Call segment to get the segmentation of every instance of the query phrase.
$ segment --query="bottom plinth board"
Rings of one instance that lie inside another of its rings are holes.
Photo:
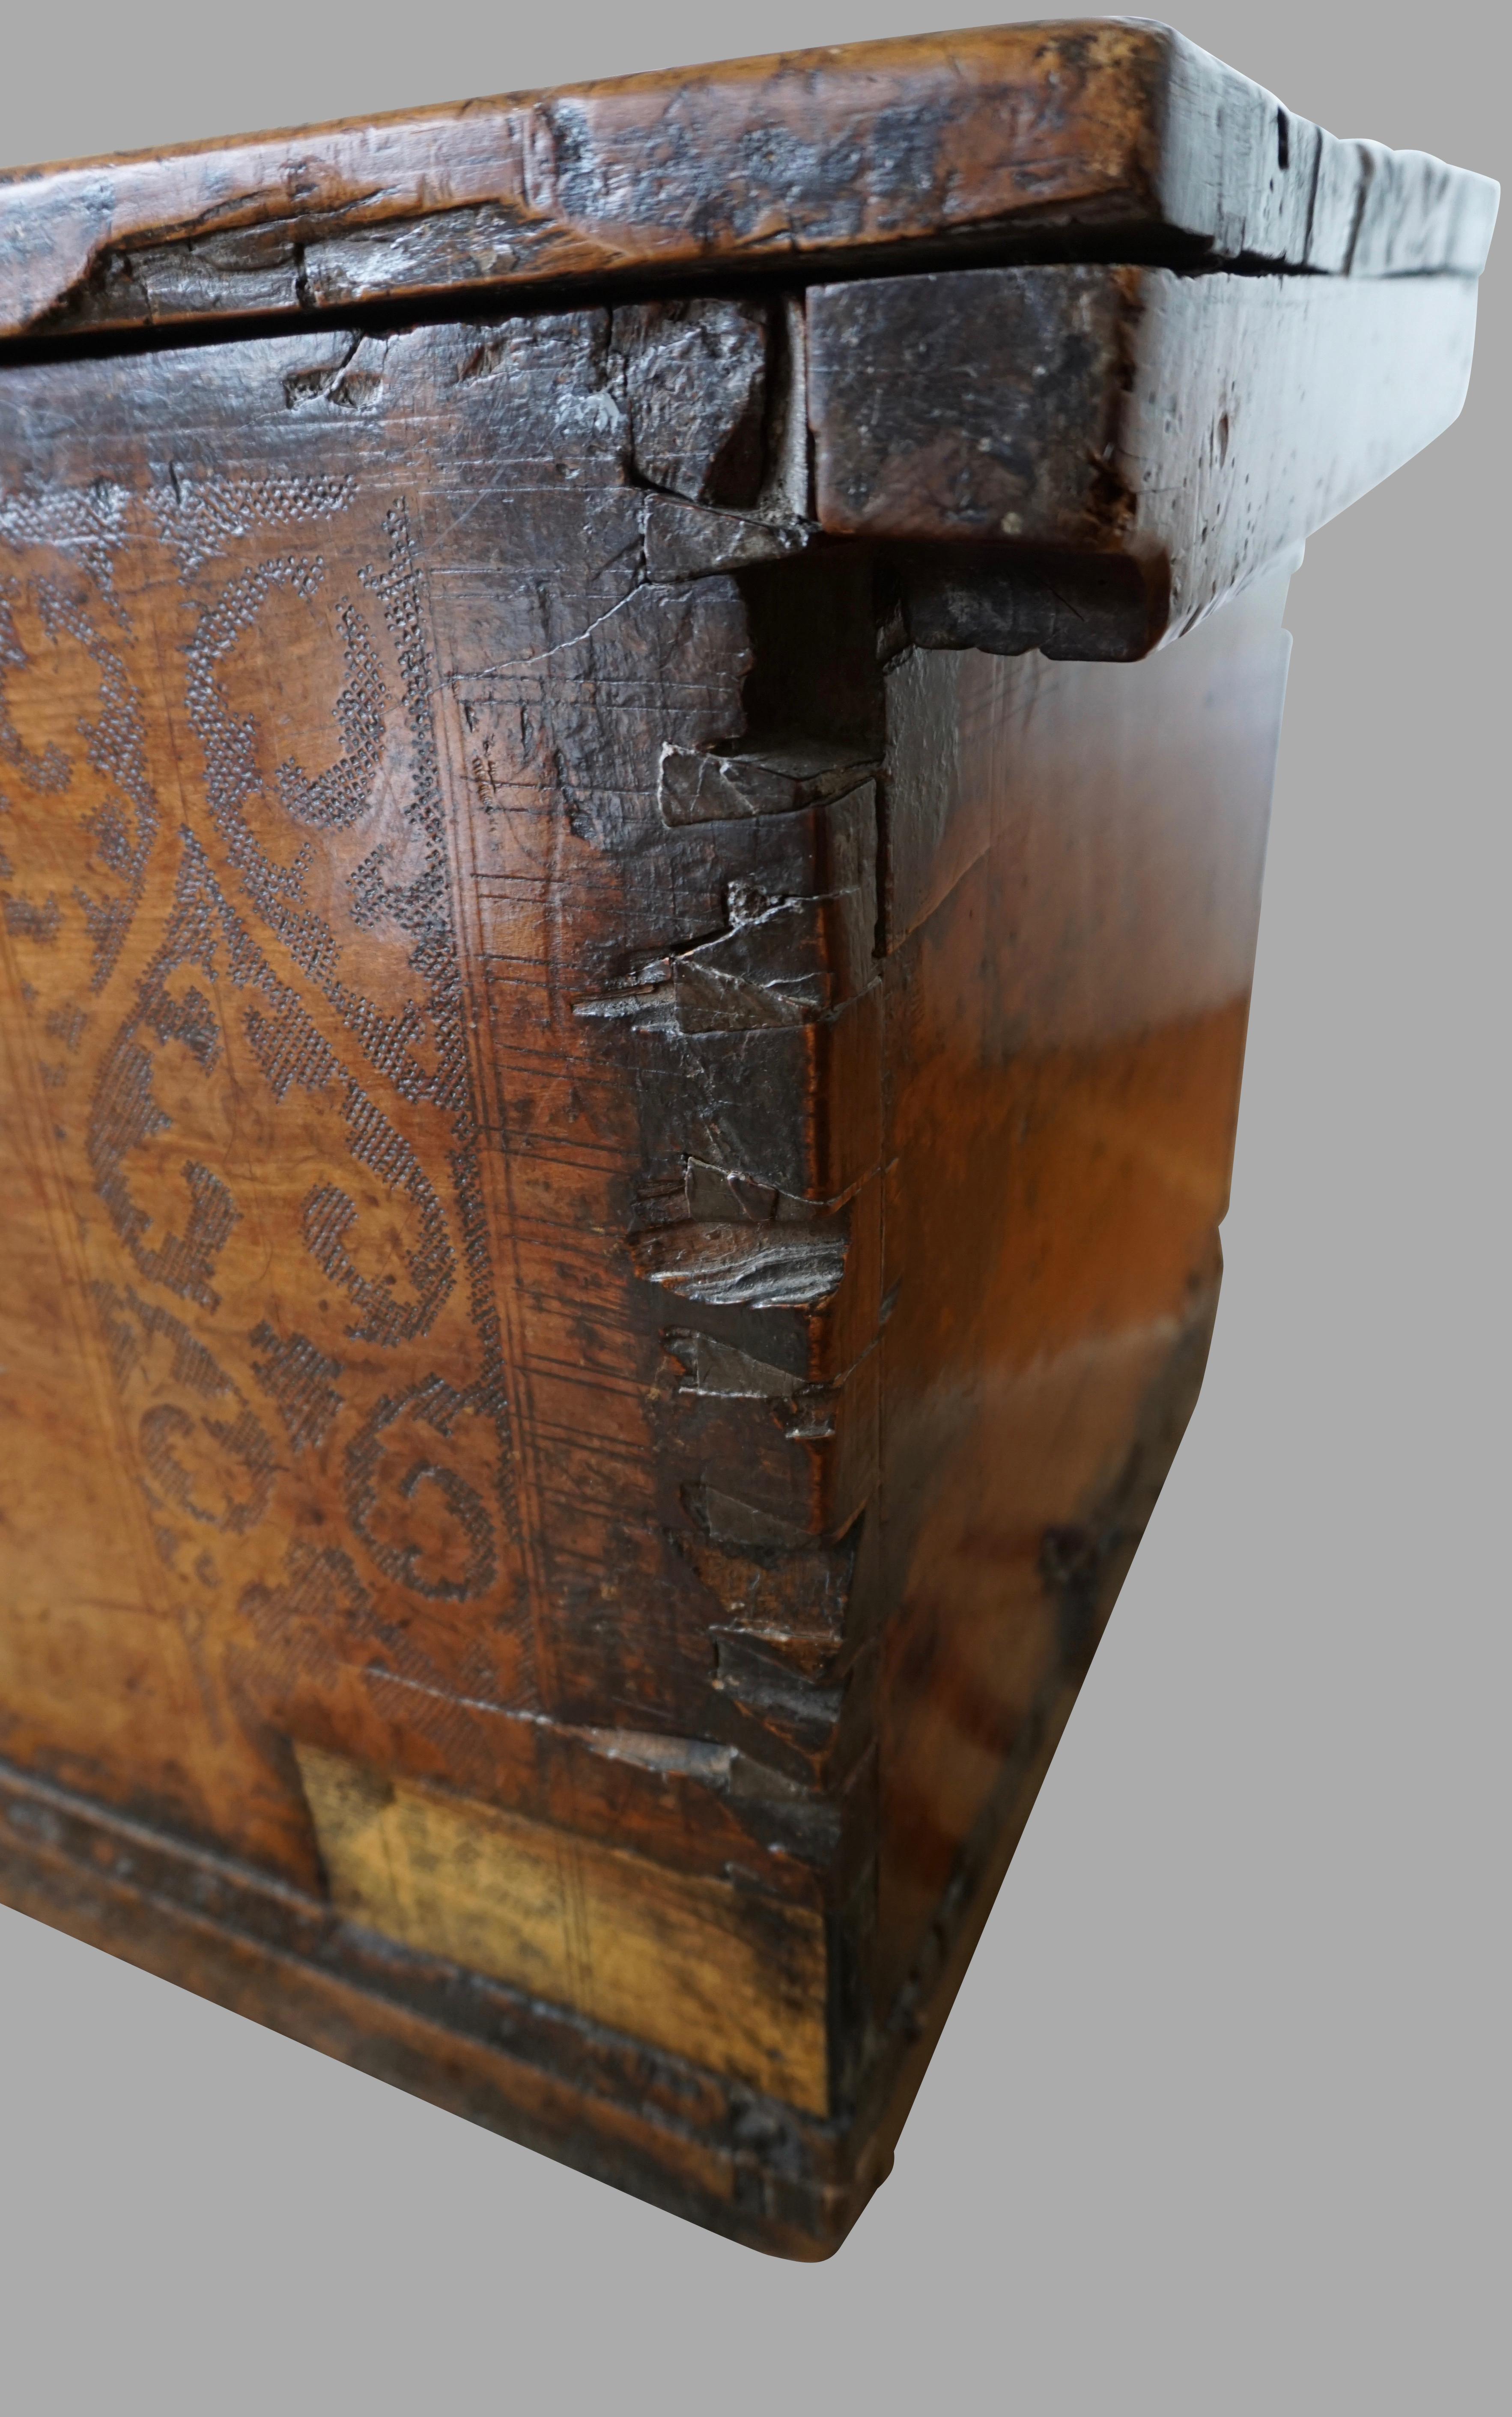
[[[839,2248],[881,2181],[1075,1696],[1070,1688],[1046,1713],[974,1839],[915,1984],[905,1992],[860,2106],[848,2122],[821,2122],[709,2072],[347,1923],[324,1902],[100,1805],[79,1793],[0,1763],[0,1903],[676,2215],[755,2248],[797,2259],[824,2258]]]

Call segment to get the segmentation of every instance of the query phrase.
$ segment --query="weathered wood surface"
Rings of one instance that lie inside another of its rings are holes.
[[[9,1906],[432,2103],[710,2228],[794,2258],[825,2256],[844,2236],[889,2159],[853,2166],[827,2130],[786,2120],[779,2101],[733,2101],[713,2076],[436,1959],[407,1953],[339,1920],[327,1903],[280,1885],[265,1872],[216,1854],[39,1778],[0,1764],[0,1897]]]
[[[1191,1406],[1214,1307],[1285,655],[1278,608],[1298,540],[1452,417],[1464,383],[1474,285],[1466,276],[1235,276],[1066,260],[376,327],[370,322],[189,347],[53,343],[0,364],[0,1895],[204,1993],[735,2236],[795,2255],[833,2248],[875,2184]],[[971,231],[989,224],[963,169],[1013,74],[1058,77],[1011,144],[1035,227],[1173,228],[1215,246],[1293,190],[1252,178],[1234,111],[1212,222],[1180,215],[1178,51],[1155,30],[1114,26],[885,47],[855,68],[756,67],[610,89],[593,139],[642,160],[627,126],[837,125],[842,86],[889,160],[908,94]],[[742,174],[789,176],[791,255],[832,244],[800,168],[733,147]],[[947,122],[933,78],[968,61],[978,80]],[[901,199],[853,242],[913,241]],[[467,169],[456,116],[431,113],[428,139]],[[1116,102],[1161,100],[1136,142]],[[408,293],[403,215],[388,292]],[[750,256],[778,238],[752,204]]]
[[[848,935],[870,872],[862,764],[843,798],[733,825],[667,825],[660,792],[677,752],[740,739],[752,609],[727,577],[662,586],[646,577],[641,539],[652,496],[630,478],[621,383],[649,341],[643,312],[617,335],[606,312],[420,332],[383,349],[358,412],[325,390],[324,340],[18,371],[0,387],[7,459],[23,476],[7,508],[5,918],[16,1088],[13,1405],[36,1392],[12,1544],[44,1598],[122,1605],[83,1683],[54,1623],[30,1633],[31,1678],[6,1698],[13,1725],[41,1687],[40,1732],[120,1721],[118,1787],[155,1779],[193,1831],[239,1838],[300,1877],[316,1872],[294,1766],[264,1727],[253,1673],[199,1666],[208,1604],[233,1593],[295,1695],[366,1702],[368,1758],[390,1766],[392,1724],[433,1740],[406,1769],[507,1792],[524,1810],[548,1805],[563,1754],[601,1770],[595,1723],[616,1726],[594,1825],[613,1832],[629,1797],[729,1802],[705,1852],[814,1896],[814,1813],[730,1779],[736,1748],[800,1781],[828,1750],[833,1720],[793,1715],[710,1665],[704,1589],[678,1489],[700,1484],[702,1426],[732,1414],[681,1400],[660,1326],[762,1348],[799,1390],[843,1376],[877,1277],[855,1185],[876,1160],[876,1110],[841,1124],[816,1108],[810,1081],[874,1048],[875,983]],[[832,1452],[786,1436],[751,1402],[752,1483],[780,1523],[824,1520]],[[769,1268],[727,1167],[801,1204]],[[58,1553],[47,1499],[64,1466],[104,1489]],[[708,444],[686,431],[694,477],[739,418],[739,386],[708,396]],[[667,1756],[621,1733],[649,1714],[688,1745]],[[197,1759],[183,1689],[214,1698]],[[534,1714],[548,1706],[576,1728],[550,1753]],[[734,347],[746,318],[716,303],[704,319]],[[359,1752],[355,1731],[316,1724],[311,1741]],[[104,1321],[56,1350],[60,1314]],[[683,1434],[692,1465],[661,1470],[661,1442]]]
[[[820,1915],[708,1877],[681,1874],[652,1858],[415,1783],[396,1782],[313,1747],[296,1753],[332,1901],[342,1917],[632,2037],[732,2076],[820,2117],[830,2113],[826,2018],[827,1984],[824,1926]]]
[[[142,326],[422,299],[506,285],[904,261],[941,247],[1005,258],[1078,256],[1260,261],[1361,277],[1436,270],[1479,273],[1495,213],[1495,186],[1424,156],[1332,138],[1162,25],[1094,19],[934,36],[754,60],[149,154],[16,172],[0,185],[0,333]]]
[[[1106,600],[1106,637],[1090,646],[1084,619],[1033,633],[1051,652],[1140,654],[1262,572],[1430,441],[1458,415],[1468,385],[1475,318],[1476,285],[1459,277],[1365,281],[1177,274],[1162,268],[1060,265],[957,271],[816,288],[807,295],[809,416],[815,446],[817,519],[832,533],[919,543],[1014,543],[1123,559],[1139,576]],[[994,645],[991,584],[978,568],[970,583],[978,600],[944,615],[944,641]],[[1006,564],[1007,611],[1024,608]]]
[[[1142,671],[887,652],[888,570],[856,547],[658,583],[645,556],[652,463],[695,527],[767,491],[780,469],[739,442],[772,331],[760,306],[714,302],[431,329],[355,349],[321,338],[15,369],[0,385],[5,457],[4,818],[7,1594],[0,1640],[9,1762],[233,1855],[427,1955],[442,1950],[650,2048],[690,2054],[688,1967],[703,1931],[726,2024],[691,2060],[745,2087],[830,2122],[829,2171],[853,2210],[868,2136],[849,2129],[903,2052],[891,2022],[997,1769],[1028,1753],[1089,1642],[1063,1599],[1108,1558],[1106,1505],[1159,1482],[1203,1325],[1235,1087],[1276,686],[1265,637],[1254,689],[1241,614]],[[401,1806],[386,1854],[355,1848],[316,1771]],[[659,1969],[628,1893],[620,1930],[603,1913],[615,1860],[663,1880]],[[1055,1371],[1058,1451],[1020,1511],[986,1511],[1000,1459],[1026,1484]],[[694,351],[719,367],[684,393],[675,441],[635,403]],[[531,1922],[468,1875],[512,1840]],[[1047,1323],[1032,1271],[1060,1265]],[[553,1837],[566,1893],[541,1894]]]

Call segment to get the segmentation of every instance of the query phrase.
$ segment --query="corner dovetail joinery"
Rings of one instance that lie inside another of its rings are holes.
[[[789,2102],[811,2115],[834,2110],[835,1916],[870,1856],[871,1728],[852,1585],[860,1512],[874,1489],[881,1222],[875,779],[884,741],[869,566],[786,561],[812,534],[793,493],[804,444],[796,316],[778,304],[679,300],[357,340],[326,337],[16,368],[0,386],[13,499],[8,503],[6,926],[17,1081],[32,1105],[6,1169],[23,1232],[5,1310],[29,1408],[4,1639],[8,1748],[15,1762],[243,1857],[422,1951],[498,1934],[477,1967],[612,2028],[641,2004],[653,1932],[674,2007],[699,1938],[730,1948],[702,2063],[783,2098],[773,2006],[794,2004]],[[58,1548],[42,1512],[54,1467],[94,1468],[121,1499]],[[329,1772],[381,1772],[398,1794],[376,1864],[329,1809],[368,1801]],[[606,1877],[643,1866],[641,1928],[613,1940]],[[512,1848],[525,1922],[466,1878]],[[65,1587],[70,1630],[105,1649],[60,1658],[46,1608]],[[644,2041],[690,2053],[689,2028],[648,2019]],[[372,1873],[409,1873],[386,1917]],[[47,1228],[23,1209],[33,1186],[55,1204]],[[564,1841],[554,1897],[541,1835]]]
[[[607,1871],[681,1870],[692,1895],[665,1920],[669,2002],[697,1938],[744,1938],[735,1911],[759,1903],[827,2045],[821,2094],[807,2047],[794,2103],[839,2118],[855,2105],[984,1792],[1065,1679],[1065,1559],[1103,1567],[1126,1468],[1205,1315],[1247,962],[1242,936],[1156,1019],[1201,1037],[1147,1071],[1148,999],[1044,1009],[1032,954],[1115,844],[1150,891],[1155,959],[1174,969],[1195,943],[1179,918],[1223,745],[1184,790],[1138,700],[1202,681],[1202,640],[1145,691],[1137,674],[911,649],[886,549],[827,542],[801,507],[803,316],[794,306],[713,298],[418,330],[380,342],[314,338],[15,372],[12,445],[45,428],[53,509],[10,527],[35,601],[7,681],[23,723],[46,678],[98,677],[98,647],[56,665],[58,636],[110,629],[137,711],[142,859],[39,1145],[74,1211],[143,1540],[139,1619],[176,1604],[195,1694],[164,1668],[120,1765],[110,1663],[92,1687],[19,1658],[8,1692],[40,1744],[66,1725],[106,1796],[140,1796],[302,1885],[323,1872],[370,1924],[433,1952],[465,1935],[480,1968],[597,2015],[641,2001],[597,1980]],[[1198,1222],[1128,1333],[1036,1325],[1034,1270],[1107,1148],[1103,1094],[1128,1095],[1096,1246],[1110,1252],[1144,1167],[1140,1084],[1154,1084]],[[62,906],[67,845],[37,783],[14,826],[17,982],[75,980]],[[1050,1492],[945,1532],[963,1486],[994,1502],[1071,1355],[1073,1396],[1112,1389]],[[1133,683],[1107,747],[1069,872],[1056,768],[1118,678]],[[101,540],[90,552],[52,414],[84,389]],[[490,1906],[465,1877],[511,1845],[532,1922],[487,1952]],[[329,1808],[368,1801],[346,1769],[406,1788],[360,1854]],[[711,2033],[704,2061],[781,2095],[776,2063],[741,2047],[740,1950],[731,2048]],[[1214,860],[1247,912],[1259,856],[1247,823],[1239,858]],[[182,684],[154,695],[144,651],[160,642]],[[540,1824],[573,1845],[552,1898]],[[57,530],[80,601],[54,601]],[[373,1874],[407,1873],[386,1917]],[[1076,1103],[1045,1120],[1063,1067]],[[438,1784],[475,1812],[429,1812]]]
[[[1461,400],[1494,189],[1430,160],[1336,143],[1157,26],[1007,27],[0,179],[0,1893],[189,1984],[735,2236],[802,2256],[833,2248],[875,2186],[1192,1406],[1214,1314],[1286,657],[1281,601],[1307,535],[1446,425]]]

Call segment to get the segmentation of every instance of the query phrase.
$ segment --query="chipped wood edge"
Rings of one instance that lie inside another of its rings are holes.
[[[1480,270],[1495,217],[1496,185],[1424,155],[1337,139],[1284,110],[1273,96],[1158,23],[1107,19],[1019,25],[755,58],[183,146],[16,170],[0,180],[0,340],[72,321],[95,330],[401,300],[536,284],[854,260],[1022,237],[1052,248],[1078,228],[1133,245],[1163,231],[1209,263],[1243,257],[1345,276]],[[789,118],[815,159],[863,152],[860,216],[834,223],[830,183],[746,165],[732,195],[732,224],[708,231],[700,209],[657,213],[662,177],[646,164],[693,153],[710,191],[728,192],[740,136]],[[925,198],[888,129],[900,109],[923,125],[930,114],[948,148],[940,198]],[[287,255],[272,286],[218,260],[217,247],[281,231]],[[144,305],[131,267],[182,251],[187,282],[174,302]],[[644,193],[628,177],[582,172],[641,151]]]

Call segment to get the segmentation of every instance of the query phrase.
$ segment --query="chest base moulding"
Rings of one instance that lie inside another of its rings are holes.
[[[0,1893],[11,1905],[549,2153],[757,2246],[809,2257],[835,2248],[878,2181],[1195,1399],[1214,1312],[1286,659],[1284,589],[1307,535],[1434,436],[1460,407],[1495,188],[1427,159],[1336,142],[1159,27],[1099,22],[866,45],[0,179]]]

